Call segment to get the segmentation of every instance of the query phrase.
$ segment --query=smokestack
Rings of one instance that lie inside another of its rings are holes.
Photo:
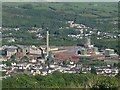
[[[90,48],[91,44],[91,37],[89,35],[87,38],[86,36],[85,42],[85,46],[86,48]]]
[[[90,37],[87,37],[86,43],[88,46],[91,45],[91,41]]]
[[[47,56],[49,56],[49,31],[47,29],[47,39],[46,37],[47,45]]]

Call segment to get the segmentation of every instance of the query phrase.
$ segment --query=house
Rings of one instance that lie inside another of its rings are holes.
[[[82,73],[91,73],[91,67],[87,66],[83,66],[85,67],[82,67]]]
[[[44,68],[44,69],[41,70],[41,75],[43,75],[43,76],[48,74],[48,72],[49,70]]]
[[[19,45],[17,45],[18,49],[18,52],[22,52],[22,55],[25,56],[28,54],[29,54],[29,46]]]
[[[18,64],[14,63],[11,63],[12,66],[16,66]]]
[[[96,67],[96,71],[97,75],[112,76],[116,76],[117,75],[119,71],[118,68],[114,67]]]
[[[41,51],[38,47],[32,46],[30,46],[29,49],[29,53],[32,54],[40,54],[41,56]]]
[[[36,70],[36,74],[41,74],[41,71],[40,70]]]
[[[45,64],[45,59],[43,59],[37,58],[37,59],[41,64]]]

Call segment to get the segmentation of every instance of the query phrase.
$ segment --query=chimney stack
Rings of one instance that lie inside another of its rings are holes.
[[[47,45],[47,56],[49,56],[49,31],[47,29],[47,39],[46,37]]]

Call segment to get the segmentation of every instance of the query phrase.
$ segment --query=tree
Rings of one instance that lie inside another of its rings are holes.
[[[92,74],[96,74],[96,71],[95,67],[91,67],[91,72]]]
[[[102,90],[117,90],[118,86],[119,82],[118,84],[118,79],[113,77],[108,77],[100,76],[94,80],[93,84],[91,89],[94,90],[99,90],[97,89]]]

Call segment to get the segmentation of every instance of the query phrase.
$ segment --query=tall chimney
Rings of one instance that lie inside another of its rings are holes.
[[[87,42],[86,42],[88,46],[91,45],[91,41],[90,37],[87,37]]]
[[[47,56],[49,56],[49,31],[47,29],[47,39],[46,37],[47,41],[46,39],[47,43],[46,41],[47,45]]]

